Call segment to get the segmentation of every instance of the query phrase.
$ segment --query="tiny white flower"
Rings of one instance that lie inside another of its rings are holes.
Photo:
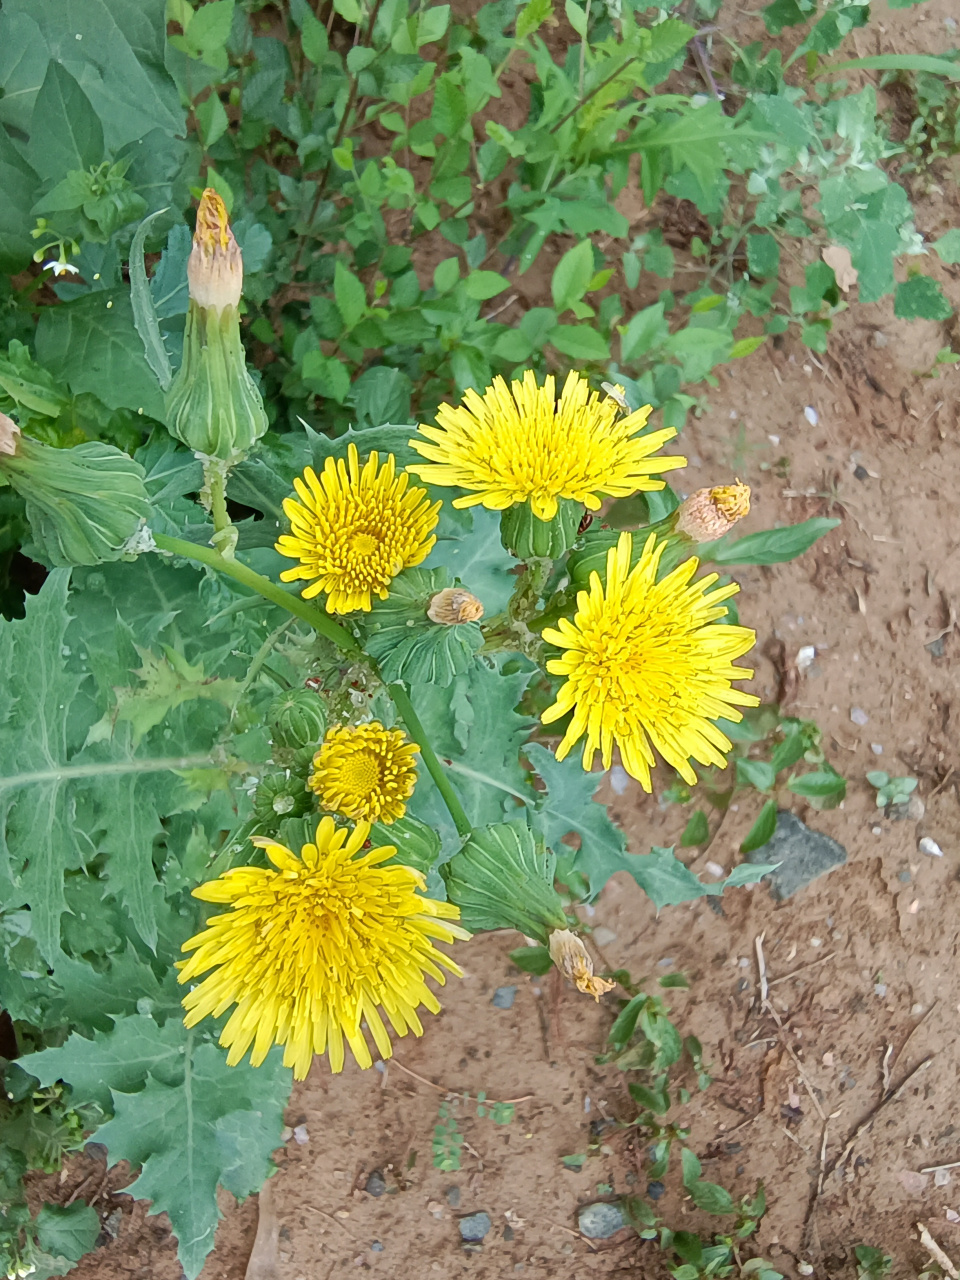
[[[75,274],[79,274],[79,268],[67,261],[59,260],[50,260],[42,264],[43,268],[52,270],[57,277],[66,273]]]

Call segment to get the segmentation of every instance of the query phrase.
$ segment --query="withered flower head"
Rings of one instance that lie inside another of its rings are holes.
[[[0,454],[11,456],[16,455],[18,439],[20,432],[19,426],[6,414],[0,413]]]
[[[713,541],[725,535],[737,522],[748,514],[750,509],[750,487],[737,480],[734,484],[697,490],[681,503],[675,528],[678,532],[685,533],[697,544]]]
[[[479,599],[461,587],[443,589],[432,597],[426,614],[433,622],[444,625],[452,625],[481,620],[485,610]]]
[[[550,956],[554,964],[577,988],[580,992],[593,996],[595,1000],[599,1000],[600,995],[613,988],[615,983],[601,978],[594,975],[593,963],[581,939],[571,930],[563,929],[550,932],[548,944]]]

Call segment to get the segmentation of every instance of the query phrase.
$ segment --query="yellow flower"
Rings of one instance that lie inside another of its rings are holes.
[[[632,537],[625,532],[607,555],[605,588],[596,572],[591,574],[589,590],[579,592],[574,620],[560,619],[558,629],[544,628],[543,638],[567,652],[547,663],[548,672],[567,677],[555,702],[541,717],[548,724],[573,711],[571,722],[556,754],[561,761],[584,733],[583,768],[590,770],[596,750],[601,750],[604,768],[610,768],[614,744],[619,745],[623,766],[649,793],[655,748],[689,785],[697,781],[690,761],[723,767],[732,744],[713,722],[720,717],[736,722],[743,718],[735,706],[757,706],[758,697],[732,689],[730,681],[751,678],[753,671],[732,664],[755,644],[755,632],[744,627],[714,622],[726,612],[721,603],[740,590],[736,583],[714,589],[719,576],[714,573],[693,581],[699,561],[691,557],[658,582],[657,566],[666,545],[649,536],[637,565],[630,571]]]
[[[592,392],[586,379],[571,371],[557,403],[552,375],[539,388],[533,373],[529,371],[509,386],[499,376],[482,396],[468,389],[460,406],[441,405],[435,426],[419,425],[420,436],[408,442],[429,464],[410,464],[407,469],[424,481],[442,486],[456,486],[473,491],[453,501],[455,508],[481,504],[492,511],[529,501],[534,514],[543,522],[554,519],[560,498],[576,500],[591,510],[601,509],[601,495],[617,497],[664,488],[664,481],[652,477],[687,465],[683,457],[650,457],[677,433],[671,427],[634,439],[647,423],[650,405],[624,417],[615,398]]]
[[[361,1024],[365,1021],[381,1057],[390,1058],[392,1049],[381,1010],[398,1036],[423,1034],[417,1007],[439,1012],[439,1002],[423,980],[426,974],[444,984],[442,966],[458,977],[463,973],[431,940],[447,943],[470,936],[453,921],[460,917],[456,906],[418,895],[425,885],[421,874],[403,865],[379,866],[397,852],[390,846],[361,853],[370,825],[361,822],[351,834],[326,817],[318,825],[314,843],[304,845],[299,856],[270,839],[258,837],[252,842],[265,849],[274,868],[238,867],[192,891],[196,898],[230,907],[226,913],[209,918],[205,929],[182,945],[192,956],[182,964],[179,981],[184,984],[213,969],[183,1000],[188,1028],[235,1005],[219,1039],[229,1050],[227,1064],[236,1065],[251,1047],[251,1065],[260,1066],[274,1042],[285,1046],[284,1062],[299,1080],[306,1076],[314,1054],[328,1053],[332,1071],[342,1070],[346,1043],[361,1068],[373,1064]]]
[[[331,727],[326,733],[323,744],[314,758],[315,772],[308,778],[308,785],[320,798],[323,807],[356,821],[391,823],[402,817],[405,811],[405,801],[412,795],[417,775],[414,756],[420,751],[419,745],[408,742],[402,730],[388,729],[376,721],[354,726]]]
[[[371,452],[361,471],[355,444],[349,444],[347,461],[328,458],[319,479],[311,467],[293,481],[299,501],[288,497],[282,505],[291,523],[291,535],[280,536],[275,549],[301,564],[280,574],[282,581],[314,580],[300,592],[306,600],[326,592],[326,612],[343,614],[359,609],[370,611],[373,594],[385,600],[391,580],[404,569],[421,564],[437,541],[430,533],[436,527],[441,502],[430,504],[425,489],[407,488],[408,476],[395,476],[395,457],[391,454],[380,469],[377,451]]]

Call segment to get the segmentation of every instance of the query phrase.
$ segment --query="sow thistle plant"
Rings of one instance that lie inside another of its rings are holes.
[[[9,417],[0,424],[0,477],[25,495],[33,540],[55,569],[22,621],[0,630],[8,665],[39,663],[37,688],[24,690],[2,728],[18,736],[24,758],[6,834],[17,869],[7,896],[29,907],[29,946],[14,963],[47,973],[26,1011],[39,1024],[68,1016],[74,1034],[24,1060],[41,1084],[65,1080],[102,1121],[95,1132],[110,1154],[142,1169],[131,1190],[171,1216],[187,1275],[197,1275],[217,1226],[216,1181],[240,1197],[260,1186],[279,1135],[285,1090],[322,1056],[333,1072],[391,1057],[394,1038],[424,1034],[423,1015],[441,1009],[435,987],[461,974],[456,951],[474,933],[509,928],[532,940],[577,990],[598,1001],[614,984],[596,971],[574,910],[623,869],[662,907],[711,893],[667,848],[632,855],[593,794],[615,759],[650,793],[657,768],[694,785],[698,766],[724,768],[737,722],[759,699],[738,687],[753,671],[737,664],[756,639],[732,611],[738,585],[700,568],[703,557],[737,562],[726,535],[749,510],[749,488],[738,481],[698,491],[631,532],[605,528],[605,503],[658,497],[685,459],[661,452],[677,431],[649,428],[650,409],[576,371],[558,385],[527,370],[441,408],[434,423],[373,425],[334,439],[308,428],[273,438],[238,336],[242,258],[219,196],[205,191],[196,220],[183,360],[166,393],[168,437],[156,433],[135,459],[103,444],[57,449],[29,439]],[[98,944],[73,935],[87,888],[123,909],[96,970],[77,957]],[[35,840],[30,792],[40,787],[50,826]],[[171,1181],[188,1143],[198,1176]],[[753,882],[765,866],[738,867],[725,885]],[[114,641],[102,632],[105,602],[119,617]],[[830,522],[817,522],[796,544],[806,546]]]

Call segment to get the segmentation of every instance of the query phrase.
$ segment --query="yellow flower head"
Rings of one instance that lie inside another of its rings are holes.
[[[405,811],[405,802],[413,793],[417,775],[415,758],[421,747],[408,741],[401,730],[385,728],[377,720],[354,727],[330,727],[314,760],[315,772],[308,778],[308,785],[319,796],[323,807],[356,821],[391,823],[402,817]]]
[[[292,530],[275,544],[279,553],[301,562],[280,574],[282,581],[313,580],[300,593],[306,600],[327,592],[326,612],[343,614],[359,609],[370,611],[373,594],[385,600],[391,580],[404,569],[421,564],[437,541],[430,533],[436,527],[441,502],[430,504],[425,489],[407,488],[408,476],[395,474],[395,458],[391,453],[382,467],[374,450],[361,470],[355,444],[349,444],[347,460],[328,458],[319,479],[311,467],[293,481],[299,502],[290,497],[283,502]]]
[[[567,677],[555,702],[541,717],[548,724],[573,711],[572,719],[556,754],[561,761],[584,734],[583,768],[590,770],[596,750],[601,750],[604,768],[610,768],[614,744],[619,746],[623,766],[649,793],[655,749],[691,785],[697,781],[690,761],[723,767],[732,744],[713,722],[720,717],[739,722],[741,714],[734,706],[758,706],[758,697],[732,689],[730,681],[751,678],[753,671],[732,664],[756,643],[753,630],[714,621],[726,613],[721,603],[740,590],[736,583],[714,589],[719,576],[713,573],[694,581],[699,560],[690,558],[658,582],[656,568],[666,545],[650,534],[636,566],[631,570],[632,537],[624,532],[607,554],[606,587],[594,571],[587,591],[579,592],[574,620],[560,619],[558,629],[544,628],[543,637],[566,652],[546,664],[549,672]]]
[[[499,376],[482,396],[468,389],[460,406],[441,405],[435,426],[419,425],[420,435],[408,443],[430,463],[407,466],[421,480],[441,486],[459,486],[472,492],[453,501],[455,508],[481,504],[490,510],[504,510],[517,503],[530,502],[534,514],[543,521],[554,519],[560,498],[576,500],[591,510],[601,509],[601,495],[624,497],[639,491],[662,490],[664,482],[653,477],[686,465],[684,458],[651,456],[677,433],[671,427],[634,439],[648,421],[650,405],[623,417],[616,399],[591,391],[587,379],[571,371],[557,402],[552,375],[539,387],[531,371],[509,386]]]
[[[423,1034],[417,1007],[439,1012],[439,1002],[424,981],[425,974],[444,984],[442,966],[459,977],[462,971],[432,942],[470,937],[455,921],[460,913],[454,905],[419,896],[425,882],[419,873],[403,865],[379,866],[397,852],[392,846],[361,853],[370,825],[361,822],[351,834],[326,817],[317,826],[315,843],[304,845],[299,856],[270,839],[257,837],[274,868],[237,867],[192,891],[196,898],[229,907],[182,947],[193,955],[181,965],[181,984],[209,974],[183,998],[188,1028],[235,1005],[219,1039],[229,1050],[227,1064],[236,1065],[251,1047],[251,1065],[260,1066],[274,1042],[285,1046],[284,1062],[299,1080],[307,1075],[313,1055],[328,1052],[331,1069],[339,1073],[345,1060],[344,1041],[361,1067],[373,1064],[361,1024],[364,1020],[383,1059],[393,1052],[382,1013],[398,1035]]]
[[[734,484],[696,490],[679,505],[675,528],[680,532],[688,534],[696,543],[710,542],[723,536],[740,520],[750,513],[750,487],[737,480]]]
[[[215,307],[219,313],[226,306],[237,306],[241,296],[243,276],[242,254],[230,227],[226,207],[220,195],[212,187],[203,191],[198,209],[192,249],[188,259],[187,270],[190,297],[203,308]]]

